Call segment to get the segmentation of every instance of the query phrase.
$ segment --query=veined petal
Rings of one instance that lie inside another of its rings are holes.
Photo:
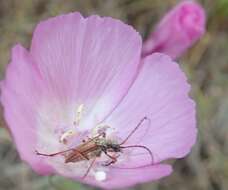
[[[35,30],[32,42],[31,53],[44,79],[48,86],[51,96],[58,97],[59,101],[67,103],[75,101],[77,105],[81,104],[85,104],[86,110],[92,111],[92,107],[96,104],[96,117],[99,118],[109,113],[125,94],[129,87],[136,73],[139,62],[141,49],[141,39],[138,33],[131,27],[117,20],[110,18],[103,18],[96,16],[91,16],[87,18],[83,18],[78,12],[65,15],[59,16],[40,23]]]
[[[107,177],[107,181],[89,181],[90,184],[101,187],[105,189],[113,189],[124,188],[135,185],[137,184],[156,180],[169,175],[172,171],[172,170],[171,166],[164,164],[160,164],[158,165],[151,165],[151,166],[134,169],[124,169],[112,168],[112,169]]]
[[[190,150],[196,139],[196,129],[195,106],[194,102],[188,97],[189,88],[190,88],[185,76],[176,63],[172,62],[168,56],[156,53],[144,59],[144,64],[139,75],[128,94],[111,116],[106,121],[111,126],[116,129],[119,137],[126,138],[144,116],[149,117],[149,122],[144,122],[132,136],[127,140],[126,145],[143,145],[150,149],[153,154],[154,159],[154,163],[170,158],[180,158],[185,156]],[[132,148],[134,154],[137,156],[138,162],[143,162],[140,164],[148,164],[151,159],[147,151],[137,148]],[[138,163],[133,162],[133,165]]]
[[[4,115],[9,128],[16,144],[18,150],[22,159],[30,164],[34,170],[38,172],[43,174],[47,174],[51,172],[51,167],[44,163],[43,159],[39,157],[35,154],[35,146],[37,138],[36,124],[37,114],[38,116],[37,109],[39,102],[39,98],[42,92],[41,79],[38,71],[33,64],[30,56],[26,50],[20,45],[16,45],[12,51],[12,55],[11,62],[8,67],[6,74],[6,78],[1,84],[1,102],[4,107]]]

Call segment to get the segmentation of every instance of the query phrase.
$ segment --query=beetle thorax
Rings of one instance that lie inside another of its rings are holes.
[[[120,152],[120,146],[116,141],[109,139],[101,138],[103,139],[99,139],[96,143],[96,145],[101,147],[101,149],[105,152]]]

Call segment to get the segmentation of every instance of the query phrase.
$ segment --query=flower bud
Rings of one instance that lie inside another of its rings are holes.
[[[204,10],[200,5],[193,1],[184,1],[179,4],[166,14],[160,22],[156,26],[154,31],[145,42],[143,46],[142,56],[145,57],[145,56],[155,52],[159,52],[167,54],[174,59],[180,56],[200,38],[204,34],[205,30],[205,14]]]

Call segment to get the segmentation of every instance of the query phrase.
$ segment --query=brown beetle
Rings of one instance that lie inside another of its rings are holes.
[[[76,162],[88,160],[93,160],[83,177],[84,178],[87,176],[90,170],[95,162],[96,158],[100,157],[102,153],[103,153],[109,157],[110,161],[105,164],[104,165],[104,166],[108,166],[115,163],[117,160],[118,156],[114,156],[110,154],[113,153],[122,153],[122,150],[128,148],[141,148],[146,150],[150,155],[152,160],[151,164],[153,164],[153,155],[150,149],[145,146],[141,145],[137,145],[123,146],[127,141],[135,132],[141,125],[144,121],[149,119],[145,117],[143,118],[142,118],[138,124],[126,138],[120,143],[114,141],[106,138],[106,133],[104,132],[101,133],[95,137],[87,140],[83,140],[83,143],[74,148],[63,151],[58,152],[51,154],[44,154],[37,151],[36,152],[37,155],[46,156],[52,157],[60,154],[65,156],[65,163]]]

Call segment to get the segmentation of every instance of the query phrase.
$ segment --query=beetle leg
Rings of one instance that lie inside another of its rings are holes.
[[[82,179],[85,179],[87,175],[88,175],[96,160],[96,156],[92,161],[86,172],[83,176]]]
[[[106,152],[104,152],[106,156],[107,155],[111,160],[111,161],[105,164],[104,165],[104,166],[108,166],[117,162],[117,158],[120,156],[116,156],[116,157],[111,155]]]

